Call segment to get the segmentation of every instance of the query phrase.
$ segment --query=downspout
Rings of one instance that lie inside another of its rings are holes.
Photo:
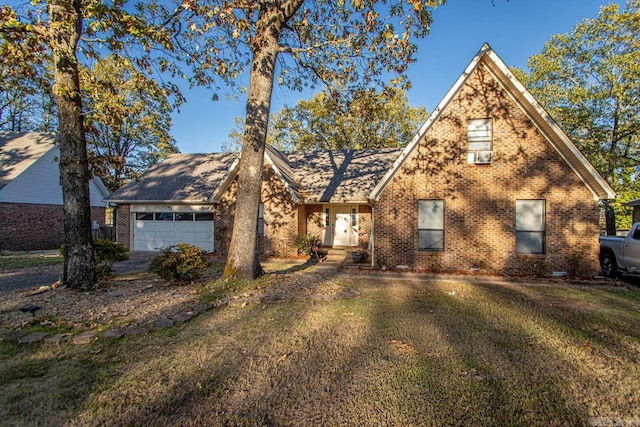
[[[374,231],[375,229],[375,208],[374,204],[370,202],[371,210],[372,211],[371,216],[371,230],[370,234],[369,247],[371,254],[371,267],[373,268],[375,265],[375,251],[374,253],[375,245],[374,237],[375,235]]]

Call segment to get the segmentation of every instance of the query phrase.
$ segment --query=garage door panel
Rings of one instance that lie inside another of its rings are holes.
[[[155,241],[152,239],[147,239],[141,240],[137,239],[135,240],[134,241],[134,250],[143,251],[153,251],[157,250],[155,246]]]
[[[213,235],[214,223],[210,220],[205,220],[213,217],[212,213],[181,213],[173,214],[169,212],[157,212],[150,216],[151,220],[141,220],[137,219],[133,221],[134,240],[133,245],[134,250],[154,251],[181,243],[188,243],[193,244],[207,251],[214,251],[214,239]],[[142,217],[140,213],[134,213],[135,218]]]
[[[195,245],[201,248],[206,251],[211,252],[213,251],[213,241],[209,240],[211,241],[198,241],[194,242]]]
[[[193,221],[189,222],[183,221],[179,221],[175,222],[175,229],[176,233],[183,232],[189,232],[193,233],[195,230],[195,226]]]
[[[156,221],[155,226],[155,231],[158,232],[173,232],[174,228],[174,223],[171,221]]]
[[[176,244],[179,243],[191,243],[195,241],[196,240],[195,233],[193,232],[180,232],[176,231],[175,236],[175,240]]]
[[[194,222],[194,231],[195,231],[199,233],[208,233],[206,232],[212,233],[213,227],[214,226],[212,221],[197,221],[199,222]]]

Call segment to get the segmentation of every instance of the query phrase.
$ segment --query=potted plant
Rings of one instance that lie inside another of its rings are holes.
[[[351,253],[353,262],[355,263],[357,262],[361,262],[367,259],[369,254],[365,251],[361,250],[356,250],[358,251],[354,251]]]

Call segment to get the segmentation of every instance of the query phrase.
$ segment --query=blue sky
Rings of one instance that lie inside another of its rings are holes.
[[[544,44],[553,34],[570,32],[577,23],[587,18],[595,18],[601,6],[613,2],[601,0],[492,0],[449,0],[447,5],[441,7],[433,13],[433,23],[429,36],[420,42],[416,62],[409,67],[408,75],[414,86],[408,93],[410,104],[414,106],[421,105],[432,111],[456,80],[483,44],[487,42],[508,66],[524,68],[529,57],[540,52]],[[187,101],[173,117],[172,133],[182,153],[218,152],[232,127],[236,116],[245,116],[245,98],[230,102],[223,96],[216,102],[211,101],[211,93],[200,87],[184,91]],[[276,112],[285,105],[293,106],[300,99],[310,97],[312,93],[293,92],[276,87],[272,99],[272,112]],[[625,1],[615,1],[623,7]]]

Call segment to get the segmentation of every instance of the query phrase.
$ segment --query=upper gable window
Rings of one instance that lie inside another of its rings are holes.
[[[468,122],[468,162],[471,164],[482,164],[491,163],[493,160],[492,141],[493,139],[492,118],[486,118],[484,119],[470,119]]]

